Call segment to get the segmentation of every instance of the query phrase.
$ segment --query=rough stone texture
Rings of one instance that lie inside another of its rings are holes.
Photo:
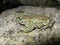
[[[21,6],[17,8],[12,9],[4,11],[0,16],[0,45],[46,45],[47,44],[47,45],[53,45],[55,43],[56,45],[58,45],[56,44],[56,40],[58,42],[60,38],[60,10],[57,9],[56,8],[41,8],[41,7],[33,7],[33,6]],[[22,27],[16,22],[16,18],[19,15],[17,13],[23,13],[23,14],[28,14],[29,15],[29,14],[44,14],[44,15],[52,15],[53,16],[53,18],[55,20],[55,23],[54,26],[52,27],[52,30],[49,29],[46,29],[46,30],[41,30],[39,31],[39,29],[37,29],[29,33],[22,33],[22,32],[20,32],[20,28]],[[55,42],[53,42],[54,40]],[[53,43],[52,42],[53,42]]]

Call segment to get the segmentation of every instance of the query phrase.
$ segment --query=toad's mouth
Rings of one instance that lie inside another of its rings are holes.
[[[25,26],[25,24],[18,23],[22,26]]]

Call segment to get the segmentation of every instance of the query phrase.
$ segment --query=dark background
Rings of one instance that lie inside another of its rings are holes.
[[[60,3],[57,2],[59,1],[53,0],[48,0],[44,3],[46,4],[39,5],[35,5],[31,4],[33,5],[26,4],[22,4],[20,1],[16,0],[0,0],[0,13],[8,9],[15,8],[19,6],[26,6],[24,5],[31,6],[35,6],[48,7],[55,7],[59,8],[60,7]]]
[[[21,1],[15,0],[0,0],[0,13],[4,11],[5,10],[18,7],[19,6],[24,6],[26,5],[19,2]],[[53,0],[47,0],[45,4],[41,6],[46,7],[60,7],[60,3],[57,2],[59,1]],[[31,6],[40,6],[38,5],[30,5]],[[29,4],[27,4],[28,6],[29,6]]]

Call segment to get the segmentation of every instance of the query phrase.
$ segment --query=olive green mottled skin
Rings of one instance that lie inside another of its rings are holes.
[[[24,31],[22,32],[27,32],[25,33],[33,31],[34,28],[38,28],[43,29],[44,28],[51,27],[53,22],[54,22],[51,17],[52,16],[40,15],[20,15],[16,18],[18,22],[18,23],[23,26],[22,30]]]

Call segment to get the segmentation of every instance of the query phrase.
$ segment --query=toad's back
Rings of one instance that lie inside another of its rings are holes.
[[[44,21],[48,19],[49,19],[49,17],[44,15],[23,15],[24,20],[28,22],[31,21],[36,21],[34,22],[39,21],[37,22],[41,21]]]

